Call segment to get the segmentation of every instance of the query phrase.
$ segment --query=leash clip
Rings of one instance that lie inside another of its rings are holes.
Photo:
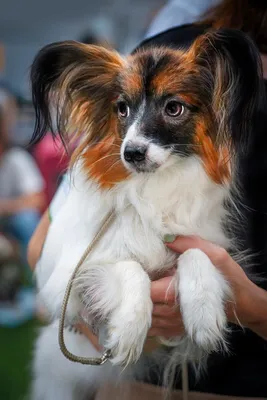
[[[102,355],[100,359],[99,360],[99,365],[102,365],[106,363],[111,357],[111,350],[106,350]]]

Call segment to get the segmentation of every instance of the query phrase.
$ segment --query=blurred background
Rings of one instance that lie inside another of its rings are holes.
[[[31,100],[29,82],[29,69],[35,55],[41,47],[54,41],[65,40],[76,40],[88,43],[96,43],[107,42],[122,53],[128,53],[142,40],[153,18],[164,5],[164,0],[94,0],[48,0],[44,2],[36,0],[1,0],[0,11],[0,346],[1,350],[0,365],[0,400],[27,399],[31,373],[31,359],[34,341],[37,330],[41,323],[40,315],[36,315],[34,285],[30,270],[26,261],[26,252],[27,244],[42,214],[56,191],[67,164],[67,159],[59,143],[54,143],[49,135],[42,143],[36,146],[29,146],[34,124],[34,116]]]

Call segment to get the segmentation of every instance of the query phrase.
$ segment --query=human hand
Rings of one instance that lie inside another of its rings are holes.
[[[255,285],[247,276],[243,270],[230,256],[224,249],[200,238],[191,236],[193,237],[179,237],[173,242],[165,245],[177,253],[181,254],[190,249],[197,248],[203,251],[210,259],[216,268],[218,268],[230,284],[234,298],[226,304],[226,312],[229,322],[231,322],[242,325],[256,331],[261,334],[257,327],[262,325],[263,308],[262,304],[267,304],[267,293]],[[173,336],[180,336],[183,332],[183,327],[182,318],[179,309],[179,305],[175,304],[175,293],[173,285],[171,285],[172,277],[168,276],[151,283],[151,297],[154,304],[152,326],[148,336],[163,336],[167,338]]]
[[[173,242],[165,245],[177,253],[181,254],[190,249],[197,248],[203,251],[210,259],[216,268],[218,268],[228,281],[231,287],[233,295],[233,300],[228,302],[226,306],[226,313],[229,321],[237,324],[241,324],[245,327],[249,328],[264,338],[267,338],[267,292],[259,288],[248,278],[243,270],[230,256],[223,248],[197,237],[179,237]],[[158,336],[169,338],[182,335],[184,332],[183,324],[179,306],[176,302],[175,290],[172,282],[174,271],[170,271],[168,275],[151,283],[151,296],[154,306],[152,316],[152,325],[148,335],[149,337]],[[92,334],[86,334],[90,341],[94,343],[95,347],[99,350],[100,348],[96,337],[92,338]]]
[[[172,275],[164,277],[151,283],[151,298],[154,304],[152,315],[152,323],[151,328],[149,331],[148,336],[161,336],[167,338],[178,336],[183,334],[184,330],[181,313],[180,312],[179,306],[176,302],[175,297],[175,291],[173,281],[173,271]]]

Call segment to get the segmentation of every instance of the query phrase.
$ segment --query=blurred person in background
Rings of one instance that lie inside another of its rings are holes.
[[[168,245],[172,250],[181,254],[189,248],[200,248],[213,259],[222,255],[219,269],[228,279],[233,288],[239,314],[248,316],[246,321],[241,319],[244,329],[240,328],[234,316],[229,314],[229,322],[233,331],[229,337],[230,354],[217,353],[212,355],[208,361],[206,372],[197,379],[193,370],[189,369],[189,382],[190,390],[228,395],[267,397],[267,387],[266,383],[267,369],[267,290],[266,279],[261,282],[261,287],[257,286],[248,279],[238,264],[234,262],[228,254],[212,244],[197,238],[177,238],[173,243]],[[201,34],[212,28],[219,28],[223,27],[239,29],[250,35],[255,42],[261,53],[264,75],[267,80],[266,56],[267,50],[267,5],[264,1],[246,0],[225,0],[209,10],[204,18],[198,14],[205,10],[204,3],[208,6],[213,5],[213,1],[170,2],[157,17],[147,35],[158,33],[156,37],[149,38],[138,47],[153,46],[154,41],[167,46],[173,43],[187,47]],[[252,251],[259,256],[257,260],[258,270],[263,277],[267,277],[265,220],[267,215],[267,200],[262,189],[262,185],[267,174],[266,168],[267,146],[252,150],[249,161],[244,166],[244,189],[250,209],[254,210],[251,231],[247,233],[252,239],[253,247]],[[151,283],[151,295],[154,305],[152,324],[150,336],[180,336],[183,332],[183,325],[179,309],[174,308],[175,293],[170,288],[171,277],[164,277]],[[31,240],[28,252],[29,263],[34,267],[39,258],[51,219],[62,205],[68,193],[68,180],[66,179],[60,188],[48,211],[44,215],[41,222]],[[198,11],[194,15],[201,22],[179,26],[179,24],[192,22],[193,17],[181,19],[181,13],[173,8],[171,13],[172,17],[167,24],[167,19],[164,15],[165,10],[174,3],[185,4],[183,8],[188,10],[194,5]],[[97,346],[97,339],[88,328],[84,326],[83,333]],[[150,383],[160,384],[157,370],[154,377],[152,372]],[[159,33],[161,29],[173,28],[165,32]],[[166,25],[160,25],[161,17]],[[178,389],[181,384],[179,378],[177,384]]]
[[[30,154],[24,149],[11,146],[9,137],[12,130],[16,128],[17,106],[15,98],[2,88],[0,94],[0,227],[2,248],[8,248],[9,242],[9,253],[4,258],[1,254],[0,265],[0,325],[11,327],[19,325],[32,318],[35,312],[35,298],[34,291],[31,287],[26,288],[23,284],[27,279],[29,272],[27,268],[26,249],[31,236],[39,222],[41,213],[44,208],[44,182],[36,165]]]
[[[18,240],[21,245],[24,257],[29,240],[39,221],[41,212],[44,206],[44,183],[40,173],[31,155],[25,149],[12,147],[9,141],[9,133],[11,129],[15,129],[17,106],[15,100],[8,94],[0,90],[0,96],[2,95],[2,102],[0,97],[0,221],[2,229]]]

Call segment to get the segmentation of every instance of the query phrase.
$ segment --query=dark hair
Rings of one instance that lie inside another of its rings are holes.
[[[86,44],[92,44],[96,45],[100,44],[100,39],[94,34],[90,32],[87,32],[83,34],[80,39],[79,42]]]
[[[208,10],[200,22],[211,26],[216,29],[221,28],[232,28],[241,30],[249,35],[254,41],[261,52],[267,53],[267,2],[263,0],[223,0],[222,2]]]

